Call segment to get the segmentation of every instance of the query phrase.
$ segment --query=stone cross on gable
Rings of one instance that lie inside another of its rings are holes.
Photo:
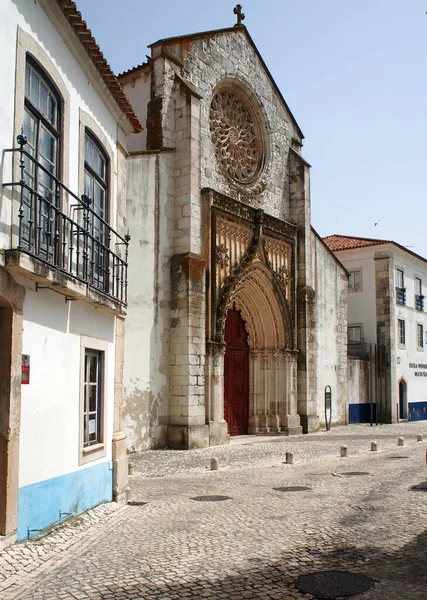
[[[237,21],[236,25],[241,25],[243,20],[245,19],[245,16],[243,12],[242,14],[242,6],[239,4],[237,4],[233,11],[236,16],[237,14]]]

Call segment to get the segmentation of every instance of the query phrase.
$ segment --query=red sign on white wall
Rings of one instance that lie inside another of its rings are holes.
[[[21,384],[29,384],[30,382],[30,355],[23,354],[22,356],[21,365]]]

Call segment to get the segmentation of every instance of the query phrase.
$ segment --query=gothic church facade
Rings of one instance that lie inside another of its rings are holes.
[[[151,56],[147,62],[120,75],[119,80],[145,130],[127,139],[127,216],[132,241],[129,257],[129,306],[126,326],[124,379],[125,393],[124,422],[130,449],[166,447],[190,448],[227,443],[231,435],[252,434],[288,435],[316,431],[325,419],[324,390],[327,384],[333,389],[332,421],[345,424],[347,417],[346,294],[348,273],[311,228],[310,167],[301,155],[303,134],[244,25],[239,22],[235,27],[161,40],[151,45]]]

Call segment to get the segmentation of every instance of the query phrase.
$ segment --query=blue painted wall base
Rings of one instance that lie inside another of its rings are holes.
[[[349,424],[366,423],[371,423],[371,403],[365,403],[363,404],[349,404]],[[372,418],[375,423],[376,411],[376,406],[377,405],[373,404],[373,416]]]
[[[408,421],[414,421],[427,420],[427,402],[417,402],[415,403],[408,403]]]
[[[112,472],[109,461],[101,464],[20,488],[18,500],[18,532],[17,536],[18,542],[38,534],[39,532],[30,530],[44,529],[59,520],[59,512],[66,513],[79,514],[102,503],[112,501]]]

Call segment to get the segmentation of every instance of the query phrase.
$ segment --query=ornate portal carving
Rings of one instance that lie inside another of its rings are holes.
[[[243,184],[251,183],[255,179],[259,172],[263,162],[262,134],[253,109],[243,96],[228,88],[222,88],[213,97],[210,110],[210,128],[217,159],[224,174],[236,182]]]
[[[223,243],[216,247],[217,261],[222,268],[226,267],[229,263],[230,259],[229,254],[229,250]]]

